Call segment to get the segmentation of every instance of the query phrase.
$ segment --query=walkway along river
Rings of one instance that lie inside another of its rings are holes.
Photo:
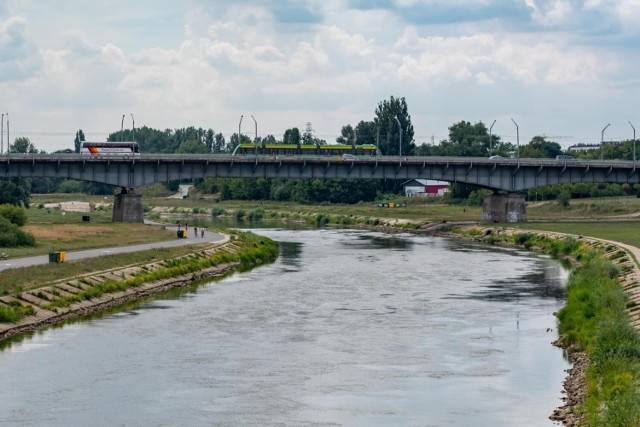
[[[312,425],[385,426],[392,425],[473,426],[554,425],[547,418],[561,402],[562,381],[569,366],[561,350],[550,345],[557,337],[553,313],[562,306],[567,271],[549,258],[515,250],[501,249],[439,238],[345,230],[253,230],[281,242],[281,257],[273,264],[231,276],[223,281],[176,292],[107,314],[23,337],[0,352],[0,425],[85,425],[98,423],[102,425]]]

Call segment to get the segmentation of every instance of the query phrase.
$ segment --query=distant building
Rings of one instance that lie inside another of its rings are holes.
[[[402,183],[404,191],[406,197],[442,197],[448,192],[450,183],[445,181],[418,179],[413,179]]]
[[[568,147],[568,151],[575,152],[582,152],[600,149],[600,145],[599,144],[597,145],[576,145],[570,146]]]
[[[597,150],[601,148],[601,144],[579,144],[573,145],[568,147],[568,151],[575,152],[583,152],[588,151]],[[604,141],[603,144],[606,145],[621,145],[623,141]]]

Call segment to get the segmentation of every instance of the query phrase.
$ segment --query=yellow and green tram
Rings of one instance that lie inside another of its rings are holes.
[[[373,144],[352,145],[346,144],[327,144],[323,145],[309,144],[293,145],[295,144],[260,144],[256,145],[252,144],[240,144],[233,152],[234,155],[252,155],[289,156],[301,155],[322,156],[341,156],[344,154],[348,154],[356,156],[381,156],[380,150]]]

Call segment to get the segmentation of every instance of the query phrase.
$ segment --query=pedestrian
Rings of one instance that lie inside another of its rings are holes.
[[[198,231],[197,227],[194,227],[194,237],[196,237],[197,239],[198,235]]]
[[[201,228],[201,238],[204,238],[204,234],[205,232],[204,228]]]

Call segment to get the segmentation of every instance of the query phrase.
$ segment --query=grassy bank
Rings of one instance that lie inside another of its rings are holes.
[[[638,224],[636,221],[583,221],[579,222],[545,222],[535,223],[509,224],[510,227],[526,230],[539,230],[587,236],[624,243],[640,248],[640,232],[637,232]]]
[[[111,210],[99,210],[88,213],[76,212],[65,212],[55,209],[38,208],[39,204],[35,204],[27,210],[27,224],[23,227],[24,231],[33,235],[36,241],[36,247],[2,248],[2,252],[6,253],[10,258],[14,258],[47,254],[50,251],[71,251],[116,246],[134,245],[176,239],[175,233],[167,230],[138,223],[113,223]],[[87,215],[91,216],[89,222],[83,222],[82,217]]]
[[[569,257],[579,263],[570,276],[567,288],[567,303],[558,314],[559,329],[565,346],[586,352],[591,362],[587,375],[586,403],[576,409],[591,426],[640,426],[640,335],[631,325],[627,311],[633,304],[622,288],[618,278],[624,272],[615,262],[626,258],[627,254],[623,251],[602,245],[594,247],[570,237],[558,239],[535,233],[492,233],[486,236],[476,229],[457,231],[468,236],[484,235],[483,240],[489,243],[519,246],[532,250],[548,253],[560,258]]]
[[[65,278],[88,274],[94,271],[104,271],[119,267],[144,263],[179,257],[202,249],[205,245],[200,244],[171,248],[158,248],[153,250],[102,256],[82,261],[62,263],[60,264],[54,263],[35,266],[4,270],[0,275],[0,295],[6,295],[44,286],[48,284]]]
[[[150,265],[137,266],[134,270],[123,270],[112,272],[108,280],[100,280],[94,276],[76,279],[58,288],[55,284],[32,290],[27,297],[23,294],[14,294],[9,306],[1,305],[0,322],[9,323],[20,321],[23,317],[35,314],[34,304],[40,309],[58,313],[60,308],[66,314],[67,308],[84,301],[94,301],[106,294],[111,294],[177,277],[197,278],[199,272],[216,267],[227,265],[234,265],[236,269],[247,269],[260,264],[271,262],[277,257],[278,251],[277,243],[265,237],[243,232],[233,232],[232,243],[226,246],[217,248],[211,252],[203,251],[178,258],[160,260]],[[70,293],[70,283],[78,290]]]

